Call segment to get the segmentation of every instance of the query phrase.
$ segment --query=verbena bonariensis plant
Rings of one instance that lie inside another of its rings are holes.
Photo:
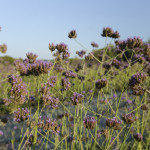
[[[29,63],[34,63],[35,62],[37,57],[39,57],[35,54],[31,53],[27,53],[26,55],[29,61]]]
[[[86,116],[83,120],[83,123],[84,127],[91,130],[95,128],[96,126],[96,122],[95,118],[90,116]]]
[[[0,44],[0,52],[2,53],[6,53],[7,49],[7,45],[6,44],[2,44],[1,46]]]
[[[149,85],[148,78],[149,54],[149,45],[146,45],[138,36],[124,41],[116,41],[116,45],[112,47],[108,45],[96,54],[95,50],[83,59],[78,60],[70,59],[68,64],[67,61],[70,55],[68,46],[66,44],[62,43],[54,45],[53,43],[49,43],[49,50],[55,54],[54,65],[51,62],[50,69],[46,63],[48,62],[36,60],[37,56],[31,53],[27,53],[27,58],[23,62],[19,61],[15,61],[16,68],[22,76],[33,75],[39,75],[35,76],[23,77],[23,81],[27,81],[29,89],[29,92],[26,98],[27,102],[23,105],[28,105],[28,109],[31,109],[31,117],[28,117],[28,113],[21,113],[17,109],[16,118],[17,122],[22,122],[27,119],[31,126],[28,126],[26,131],[32,129],[32,131],[20,138],[19,150],[23,147],[23,143],[34,149],[94,149],[138,149],[146,149],[146,143],[149,139],[148,134],[149,123],[148,120],[150,115],[149,106],[149,89],[147,88]],[[110,28],[104,28],[102,35],[105,37],[117,38],[120,36],[118,32],[114,31]],[[78,44],[76,31],[72,30],[68,35],[69,39],[74,39]],[[40,136],[42,141],[40,146],[37,146],[38,140],[38,136]],[[94,42],[90,43],[94,49],[99,45]],[[87,51],[81,51],[77,54],[82,57]],[[5,100],[7,103],[11,102],[9,98]],[[138,144],[133,140],[142,141]],[[85,50],[86,48],[79,43],[80,46]],[[32,109],[32,105],[35,106],[36,110]],[[120,88],[116,91],[117,84]],[[135,73],[137,69],[140,73]],[[32,111],[36,112],[32,116]],[[42,118],[41,115],[48,116]],[[113,118],[110,116],[116,116]]]
[[[106,124],[107,126],[116,130],[120,129],[120,124],[121,126],[122,121],[116,119],[118,118],[114,117],[112,119],[108,119],[110,118],[106,119]]]
[[[23,104],[26,100],[26,99],[28,92],[26,84],[22,81],[22,77],[21,79],[17,74],[17,76],[11,75],[8,76],[8,81],[11,85],[11,88],[8,94],[9,96],[9,97],[4,99],[4,101],[5,105],[9,105],[10,103],[17,104]]]
[[[74,92],[72,97],[71,98],[73,105],[77,105],[82,103],[82,99],[85,97],[81,94],[76,92]]]
[[[25,59],[23,62],[23,63],[17,60],[18,61],[15,61],[16,70],[19,71],[21,76],[36,75],[38,75],[48,73],[53,65],[53,63],[49,61],[37,60],[36,61],[37,56],[36,54],[28,53],[27,52],[27,57],[30,59]]]
[[[6,44],[2,44],[1,46],[0,44],[0,52],[2,53],[6,53],[7,49],[7,45]],[[0,33],[1,31],[1,26],[0,28]]]
[[[108,81],[105,79],[100,79],[96,81],[95,85],[97,89],[100,89],[106,86]]]
[[[25,108],[18,108],[18,110],[14,112],[14,121],[18,122],[19,123],[28,119],[29,119],[29,112],[27,108],[23,109]]]
[[[62,78],[62,85],[63,89],[68,90],[71,88],[71,84],[69,80],[69,78]]]

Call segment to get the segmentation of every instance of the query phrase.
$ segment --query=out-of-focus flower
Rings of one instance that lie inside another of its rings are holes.
[[[107,80],[105,79],[100,79],[102,80],[97,80],[95,84],[96,86],[96,88],[100,89],[106,86],[107,84]]]
[[[12,86],[10,91],[9,92],[9,98],[7,98],[3,99],[3,100],[5,104],[5,105],[9,105],[10,103],[19,104],[23,104],[26,100],[27,93],[28,93],[26,84],[22,81],[22,77],[21,79],[17,74],[17,76],[9,75],[8,78],[8,82],[11,83],[11,87]]]
[[[95,128],[96,126],[96,122],[95,118],[90,116],[86,116],[83,120],[83,123],[84,127],[91,130]]]
[[[133,135],[135,139],[135,140],[139,142],[143,140],[143,137],[141,133],[137,133]]]
[[[129,86],[133,87],[140,84],[144,82],[146,78],[146,74],[144,72],[141,72],[134,74],[129,81]]]
[[[65,90],[69,90],[70,86],[71,88],[71,82],[70,84],[69,78],[62,78],[61,82],[62,80],[62,85]]]
[[[56,48],[56,46],[52,43],[51,45],[49,42],[49,49],[52,53]]]
[[[69,38],[76,38],[77,36],[76,30],[73,30],[69,32],[68,35]]]
[[[2,136],[4,134],[2,130],[0,130],[0,136]]]
[[[56,45],[56,49],[57,49],[59,53],[66,52],[67,49],[68,51],[68,46],[66,44],[62,43]]]
[[[94,49],[94,47],[97,48],[100,46],[96,43],[94,42],[91,43],[91,44],[93,47]]]
[[[53,108],[57,108],[58,107],[59,99],[53,96],[49,95],[43,95],[42,98],[44,105],[44,106],[49,105]]]
[[[29,117],[29,112],[27,108],[23,109],[25,108],[18,108],[18,110],[14,112],[14,121],[18,122],[19,123],[23,121],[28,119]]]
[[[102,32],[101,36],[106,37],[114,38],[115,39],[120,37],[119,33],[117,32],[119,31],[115,31],[115,32],[109,27],[105,27],[107,28],[103,28],[103,34]]]
[[[125,124],[130,124],[134,123],[137,119],[134,114],[135,113],[128,113],[130,114],[126,114],[122,116],[122,119],[127,123]]]
[[[0,46],[0,52],[2,53],[6,53],[7,49],[7,45],[5,44],[1,45]]]
[[[56,120],[52,120],[48,118],[47,118],[43,129],[45,130],[49,130],[56,134],[58,134],[60,131],[60,126],[57,122]]]
[[[35,62],[37,57],[39,57],[37,55],[29,52],[29,53],[26,54],[27,57],[29,61],[29,63],[34,63]]]
[[[106,119],[106,124],[107,126],[116,130],[120,129],[121,122],[122,123],[123,122],[116,119],[118,118],[114,117],[111,119]]]
[[[76,55],[77,53],[79,57],[80,55],[81,59],[86,53],[86,51],[84,50],[80,50],[82,51],[76,51]]]
[[[73,96],[71,98],[73,105],[77,105],[83,102],[82,101],[82,100],[84,96],[83,95],[76,92],[74,92]]]
[[[68,71],[63,72],[62,76],[63,75],[67,78],[72,77],[70,78],[74,78],[77,77],[76,73],[72,72],[74,71],[68,70],[70,71]]]

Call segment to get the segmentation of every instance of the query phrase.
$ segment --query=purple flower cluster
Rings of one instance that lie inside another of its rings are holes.
[[[34,135],[32,134],[31,133],[27,142],[26,141],[26,146],[32,146],[34,139]]]
[[[56,64],[54,68],[57,72],[62,72],[64,69],[61,65],[57,64]]]
[[[70,57],[70,54],[68,50],[68,46],[66,44],[62,43],[56,45],[56,46],[52,43],[51,45],[49,42],[49,48],[51,51],[52,52],[56,50],[54,49],[57,49],[56,53],[53,55],[57,57],[57,59],[63,58],[61,59],[66,59]]]
[[[18,76],[9,75],[8,78],[8,82],[10,82],[12,87],[11,86],[11,90],[9,92],[9,98],[4,99],[4,101],[5,105],[9,105],[9,103],[18,104],[23,104],[25,102],[27,94],[28,94],[27,88],[26,84],[21,80],[23,79]]]
[[[17,72],[18,70],[22,76],[35,75],[39,75],[43,73],[48,73],[50,70],[53,64],[54,63],[46,61],[38,60],[32,63],[28,63],[27,59],[26,61],[23,62],[23,63],[16,61],[15,63]]]
[[[29,112],[27,108],[23,109],[25,108],[18,108],[18,110],[14,112],[14,121],[18,122],[19,123],[23,121],[28,119],[29,117]]]
[[[93,54],[94,53],[89,53],[86,57],[85,55],[85,60],[86,60],[89,61],[87,60],[92,61],[94,59]]]
[[[44,105],[44,107],[48,105],[49,105],[53,108],[57,108],[59,103],[59,99],[53,96],[46,94],[48,95],[43,95],[42,98]]]
[[[133,63],[138,62],[141,64],[145,62],[146,60],[142,55],[138,54],[136,55],[134,55],[132,60],[135,62]]]
[[[122,65],[121,61],[117,60],[118,59],[113,59],[112,63],[113,67],[114,65],[118,70]]]
[[[55,51],[56,47],[53,42],[51,45],[49,42],[49,49],[51,52]]]
[[[85,97],[83,95],[76,92],[74,92],[72,97],[71,98],[73,105],[77,105],[81,103],[82,103],[82,99]]]
[[[92,41],[91,45],[94,49],[94,46],[96,48],[100,47],[99,46],[97,43],[93,42]]]
[[[141,133],[137,133],[132,136],[136,139],[135,140],[139,142],[143,140],[143,137]]]
[[[40,115],[38,122],[38,126],[39,128],[43,128],[43,130],[48,130],[56,134],[58,134],[60,131],[60,126],[57,122],[56,120],[52,120],[48,118],[46,118],[46,121],[42,120],[41,116]]]
[[[128,113],[130,114],[126,114],[122,116],[122,118],[125,122],[126,124],[130,124],[134,123],[137,119],[134,114],[135,113]]]
[[[5,44],[1,45],[0,46],[0,52],[2,53],[6,53],[7,49],[7,45]]]
[[[88,115],[89,116],[87,116],[83,119],[83,123],[84,127],[91,130],[95,128],[96,126],[96,122],[95,118]]]
[[[63,72],[63,74],[61,75],[63,75],[67,78],[73,78],[77,77],[76,73],[75,73],[71,70]]]
[[[82,51],[76,51],[76,55],[77,53],[79,57],[80,55],[81,59],[86,53],[86,51],[84,50],[80,50]]]
[[[134,74],[129,81],[129,86],[133,88],[133,87],[138,86],[138,85],[143,83],[144,82],[146,78],[146,74],[143,72],[139,72],[135,74]]]
[[[55,76],[51,76],[47,83],[47,86],[50,87],[54,87],[54,85],[55,85],[57,81],[57,77]]]
[[[69,78],[62,78],[61,82],[62,80],[62,85],[63,89],[68,90],[69,90],[70,87],[71,89],[71,84],[69,80]]]
[[[102,80],[97,80],[95,84],[96,88],[100,89],[106,86],[107,84],[107,80],[105,79],[100,79]]]
[[[106,119],[106,124],[107,126],[116,130],[120,129],[120,124],[121,126],[122,121],[118,121],[116,118],[116,117],[111,118],[113,119]]]
[[[39,57],[35,54],[31,53],[27,53],[26,55],[29,61],[29,63],[34,63],[35,62],[37,57]]]
[[[132,37],[134,38],[128,38],[127,40],[119,41],[121,40],[115,41],[116,45],[120,48],[118,49],[125,50],[126,48],[131,49],[138,48],[143,46],[143,42],[141,38],[137,37]]]
[[[119,33],[117,32],[119,31],[114,31],[109,27],[105,27],[107,28],[103,28],[103,33],[100,35],[103,37],[108,37],[116,39],[120,37]]]
[[[77,36],[76,30],[73,30],[69,32],[68,35],[69,38],[74,38],[74,40]]]

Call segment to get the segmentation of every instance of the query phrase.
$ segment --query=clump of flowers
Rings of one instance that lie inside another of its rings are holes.
[[[70,84],[69,78],[62,78],[61,82],[62,80],[62,85],[63,89],[68,90],[69,90],[70,86],[71,88],[71,82]]]
[[[35,75],[39,75],[44,73],[48,73],[50,70],[53,64],[53,63],[49,61],[37,60],[36,61],[37,55],[30,53],[28,53],[27,56],[30,59],[25,59],[23,62],[22,64],[22,62],[17,60],[18,61],[15,61],[16,70],[19,71],[21,76]]]
[[[8,94],[9,96],[9,98],[5,98],[4,101],[5,105],[9,105],[10,103],[17,104],[23,104],[26,100],[27,93],[28,93],[26,84],[22,81],[22,78],[21,78],[17,75],[18,76],[10,75],[8,77],[8,82],[11,83],[11,88]]]
[[[74,40],[77,36],[76,30],[73,30],[69,32],[68,35],[69,38],[74,38]]]
[[[107,28],[103,28],[103,33],[100,35],[103,37],[108,37],[116,39],[120,37],[119,33],[116,31],[115,32],[109,27],[105,27]]]
[[[96,48],[100,47],[99,46],[97,43],[93,42],[92,41],[91,45],[94,49],[94,46]]]
[[[48,95],[43,95],[42,98],[44,105],[44,107],[48,105],[49,105],[53,108],[57,108],[59,103],[59,99],[53,96],[46,94]]]
[[[77,54],[82,58],[86,53],[86,51],[84,50],[80,50],[82,51],[76,51],[76,55]]]
[[[144,73],[140,72],[138,73],[137,73],[131,77],[131,79],[129,81],[129,85],[131,88],[133,92],[133,95],[137,95],[137,96],[141,95],[146,91],[139,85],[142,84],[146,79],[146,74],[143,72]]]
[[[51,76],[47,83],[47,86],[50,87],[54,87],[54,85],[55,85],[57,81],[57,77],[55,76]]]
[[[112,64],[114,66],[118,69],[120,68],[122,64],[119,60],[115,59],[113,59]]]
[[[55,51],[56,47],[53,42],[51,45],[49,42],[49,49],[51,52]]]
[[[59,62],[63,59],[68,59],[70,55],[69,51],[68,50],[68,46],[64,43],[57,44],[56,46],[52,43],[53,44],[49,44],[49,48],[51,51],[52,52],[56,50],[54,49],[57,49],[56,53],[52,54],[57,58],[55,59]]]
[[[44,129],[42,130],[47,130],[52,132],[56,134],[58,134],[60,131],[60,126],[57,122],[56,120],[52,120],[48,118],[46,118],[46,121],[42,120],[41,117],[41,115],[38,121],[38,127]]]
[[[85,55],[85,60],[90,61],[92,61],[94,59],[93,54],[94,53],[89,53],[86,57]]]
[[[107,84],[107,80],[105,79],[100,79],[102,80],[97,80],[95,84],[96,88],[100,89],[106,86]]]
[[[27,53],[26,55],[29,61],[29,63],[34,63],[35,62],[37,57],[39,57],[35,54],[31,53]]]
[[[1,46],[0,44],[0,52],[2,53],[6,53],[7,49],[7,45],[6,44],[2,44]]]
[[[144,82],[146,78],[146,74],[143,72],[144,73],[140,72],[138,73],[137,73],[131,77],[131,79],[129,80],[129,84],[132,88],[133,87]]]
[[[73,96],[71,98],[73,105],[77,105],[81,103],[82,103],[82,99],[85,97],[83,95],[76,92],[74,92]]]
[[[27,108],[23,109],[25,108],[18,108],[18,110],[14,112],[14,121],[18,122],[19,123],[28,119],[29,117],[29,112]]]
[[[120,124],[121,126],[122,121],[118,121],[116,117],[111,118],[113,119],[106,119],[106,124],[107,126],[116,130],[120,129]]]
[[[34,139],[34,135],[32,134],[31,133],[27,142],[26,141],[26,146],[32,146]]]
[[[57,64],[54,66],[54,70],[56,70],[58,72],[62,72],[64,69],[61,65]]]
[[[91,130],[95,128],[96,126],[96,122],[95,118],[90,116],[86,116],[83,120],[83,123],[84,127]]]
[[[74,78],[77,77],[76,73],[75,73],[71,70],[63,72],[63,74],[61,75],[63,75],[67,78],[72,77],[70,78]]]
[[[135,133],[137,134],[133,134],[133,136],[135,139],[135,140],[139,142],[143,140],[143,137],[141,133]]]
[[[126,124],[130,124],[134,123],[137,119],[134,114],[135,113],[128,113],[130,114],[126,114],[122,116],[122,118],[125,122]]]

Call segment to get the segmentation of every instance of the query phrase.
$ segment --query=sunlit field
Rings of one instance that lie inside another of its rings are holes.
[[[139,37],[133,37],[119,41],[120,36],[119,32],[107,27],[101,32],[101,38],[106,38],[106,44],[104,48],[100,49],[98,43],[92,42],[90,51],[79,41],[77,31],[73,30],[68,33],[68,37],[72,42],[81,46],[81,51],[76,52],[77,58],[70,58],[69,48],[66,43],[49,43],[49,54],[54,56],[52,60],[39,60],[37,55],[30,52],[26,53],[26,60],[12,58],[7,56],[0,58],[0,149],[25,150],[48,150],[52,149],[57,150],[134,150],[150,150],[150,77],[150,44],[146,43]],[[1,53],[7,53],[7,47],[4,43],[0,48]],[[107,44],[108,39],[112,42]]]

